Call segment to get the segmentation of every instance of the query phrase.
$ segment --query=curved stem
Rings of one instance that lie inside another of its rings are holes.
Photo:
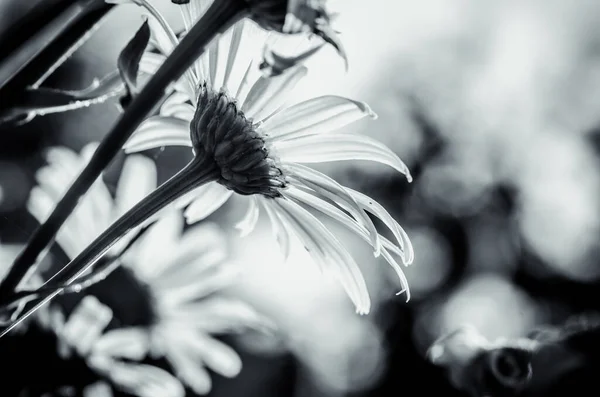
[[[116,243],[126,234],[140,225],[181,196],[200,186],[217,180],[220,175],[219,170],[212,159],[200,159],[196,156],[189,164],[174,176],[160,186],[117,220],[76,257],[45,282],[47,283],[54,281],[55,285],[64,286],[58,288],[53,292],[45,296],[43,300],[14,322],[0,334],[0,338],[7,333],[39,308],[51,300],[82,275]]]
[[[43,250],[52,242],[60,228],[77,205],[80,199],[89,189],[104,169],[112,160],[135,130],[160,101],[171,84],[178,79],[205,50],[206,46],[218,35],[224,32],[236,22],[243,18],[247,12],[245,2],[238,0],[219,0],[213,2],[205,13],[183,39],[131,103],[113,128],[101,143],[88,164],[80,174],[64,196],[58,203],[48,218],[35,232],[24,249],[15,260],[7,275],[0,285],[0,302],[5,302],[14,292],[27,272],[34,264]]]

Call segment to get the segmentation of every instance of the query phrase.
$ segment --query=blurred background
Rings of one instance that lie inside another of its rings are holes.
[[[234,199],[210,218],[230,233],[233,260],[243,263],[247,271],[233,290],[274,319],[283,332],[279,341],[250,333],[231,340],[244,359],[244,371],[233,381],[217,377],[211,396],[337,396],[458,395],[439,371],[425,361],[424,352],[439,335],[465,323],[474,324],[487,338],[522,336],[539,324],[559,324],[572,314],[598,309],[600,294],[600,94],[600,3],[593,0],[421,0],[331,1],[331,8],[339,12],[336,22],[350,59],[349,72],[331,48],[309,60],[309,75],[296,89],[294,101],[327,93],[366,101],[380,117],[350,127],[387,143],[408,165],[414,177],[413,184],[383,166],[359,163],[338,163],[320,167],[339,181],[374,197],[405,227],[414,245],[417,259],[406,271],[414,297],[406,304],[392,271],[384,262],[374,258],[369,248],[341,229],[336,230],[358,260],[370,288],[374,308],[369,316],[357,316],[349,300],[335,282],[323,278],[300,248],[284,264],[265,222],[242,240],[231,226],[245,209]],[[78,150],[91,141],[99,141],[119,114],[115,101],[65,114],[45,116],[0,134],[0,261],[13,257],[37,225],[24,206],[46,147],[60,144]],[[112,12],[97,32],[44,83],[48,87],[80,89],[113,70],[118,54],[142,21],[139,9],[130,5]],[[161,182],[183,166],[181,150],[168,149],[149,154],[157,161]],[[0,3],[0,38],[11,34],[12,23],[29,10],[23,2]],[[181,25],[177,9],[168,2],[155,0],[155,4],[173,23]],[[106,177],[115,183],[122,157],[113,164]]]

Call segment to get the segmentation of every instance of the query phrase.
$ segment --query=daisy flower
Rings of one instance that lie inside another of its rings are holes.
[[[362,118],[376,118],[375,114],[365,103],[337,96],[322,96],[288,107],[284,107],[288,94],[308,71],[299,62],[276,76],[262,76],[255,57],[260,48],[270,47],[273,39],[250,21],[241,21],[213,43],[175,87],[175,92],[164,102],[157,115],[146,120],[125,145],[125,151],[131,153],[166,146],[190,146],[195,157],[188,165],[121,218],[69,264],[72,269],[86,268],[123,235],[157,212],[170,205],[180,207],[188,205],[185,215],[189,224],[203,219],[221,206],[234,194],[248,196],[248,211],[237,226],[247,235],[256,225],[261,209],[270,217],[274,232],[284,252],[288,252],[290,235],[298,236],[322,270],[337,277],[361,314],[368,313],[371,304],[365,281],[356,262],[338,239],[309,209],[315,210],[345,226],[372,246],[375,256],[383,256],[396,272],[408,299],[408,284],[396,257],[406,264],[413,262],[413,252],[410,240],[402,228],[383,207],[370,197],[341,184],[306,164],[350,160],[375,161],[389,166],[411,178],[406,165],[386,146],[372,138],[339,129]],[[158,54],[150,52],[144,55],[142,62],[162,62],[178,42],[168,23],[156,12],[152,12],[151,29]],[[186,28],[191,26],[212,2],[194,0],[180,6]],[[395,241],[390,241],[377,231],[369,215],[377,216],[391,230]],[[151,10],[143,0],[135,1]]]
[[[241,360],[233,349],[211,336],[248,327],[264,329],[271,324],[246,304],[219,292],[232,283],[238,274],[236,267],[226,263],[226,239],[216,226],[208,224],[195,226],[182,234],[184,221],[179,211],[167,212],[120,256],[123,271],[130,275],[127,279],[139,284],[144,288],[128,288],[119,295],[121,300],[129,290],[147,291],[146,299],[153,310],[151,325],[105,329],[115,316],[111,307],[88,294],[66,320],[62,310],[52,307],[51,324],[61,342],[62,355],[72,351],[85,358],[89,366],[121,389],[138,396],[184,396],[184,389],[177,377],[199,394],[206,394],[212,386],[206,367],[224,376],[233,377],[241,370]],[[97,181],[66,223],[57,237],[57,243],[70,258],[76,255],[117,218],[156,186],[156,170],[152,161],[142,156],[135,155],[127,158],[113,199],[107,187],[101,179]],[[27,208],[41,222],[47,217],[69,183],[87,163],[95,148],[94,144],[84,148],[80,155],[65,148],[51,148],[47,155],[48,165],[37,173],[38,186],[32,190]],[[164,357],[172,366],[177,378],[157,367],[122,360],[141,360],[147,355]],[[110,279],[101,282],[106,284],[104,288],[111,288]]]

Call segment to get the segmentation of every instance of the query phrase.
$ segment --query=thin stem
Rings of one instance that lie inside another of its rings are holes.
[[[15,260],[4,280],[0,285],[0,302],[6,301],[18,286],[23,278],[34,264],[43,250],[52,242],[60,228],[75,208],[81,198],[112,160],[135,130],[164,96],[171,84],[178,79],[205,50],[206,46],[218,35],[224,32],[247,14],[245,3],[239,0],[221,0],[213,2],[206,12],[183,39],[131,103],[113,128],[101,143],[88,164],[80,174],[45,222],[35,232],[24,249]]]
[[[45,283],[53,281],[55,285],[62,286],[48,295],[40,302],[13,323],[0,334],[0,338],[6,334],[39,308],[61,293],[68,286],[84,274],[105,253],[126,234],[143,223],[178,198],[200,186],[217,180],[219,176],[219,170],[212,159],[200,159],[196,157],[184,168],[174,176],[164,183],[117,220],[84,250],[49,279]]]

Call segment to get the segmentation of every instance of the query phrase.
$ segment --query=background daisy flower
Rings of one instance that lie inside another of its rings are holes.
[[[123,267],[86,291],[99,297],[87,297],[75,306],[71,313],[63,307],[52,307],[52,326],[62,342],[62,349],[73,350],[86,359],[89,366],[124,390],[140,396],[164,395],[178,397],[183,389],[176,379],[170,380],[164,370],[144,364],[126,364],[123,359],[140,360],[147,356],[164,357],[170,364],[177,377],[199,394],[206,394],[212,386],[207,367],[226,377],[236,376],[241,368],[241,361],[235,350],[210,335],[239,331],[249,327],[263,330],[272,329],[272,325],[247,304],[221,292],[238,277],[238,267],[226,263],[226,239],[215,225],[198,225],[182,233],[184,222],[180,212],[168,212],[147,230],[120,258]],[[142,156],[130,156],[125,161],[114,199],[103,181],[98,180],[59,234],[57,242],[70,259],[83,249],[115,219],[156,186],[156,170],[152,161]],[[32,191],[27,208],[41,222],[61,196],[69,178],[74,178],[89,159],[95,147],[93,143],[83,149],[81,155],[64,148],[53,148],[48,151],[48,165],[37,173],[38,186]],[[123,307],[136,299],[128,296],[128,289],[144,291],[142,298],[151,311],[151,320],[144,324],[124,324],[119,317]],[[123,281],[116,279],[124,273],[131,284],[116,295],[103,296],[102,290],[123,287]],[[153,384],[144,379],[155,379]]]

